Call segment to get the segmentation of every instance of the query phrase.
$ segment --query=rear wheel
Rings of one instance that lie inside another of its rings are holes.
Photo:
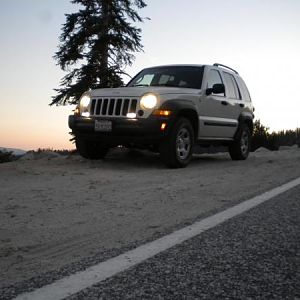
[[[232,159],[233,160],[243,160],[247,159],[248,156],[250,151],[251,141],[251,133],[249,127],[245,124],[243,124],[238,131],[235,140],[229,147],[229,152]]]
[[[76,146],[77,150],[82,157],[89,159],[101,159],[105,157],[109,150],[109,146],[104,145],[100,142],[95,141],[91,141],[79,138],[76,138]]]
[[[169,134],[160,146],[160,154],[163,161],[166,165],[172,168],[179,168],[186,167],[190,161],[192,156],[194,141],[194,131],[190,121],[185,118],[179,118],[174,125]]]

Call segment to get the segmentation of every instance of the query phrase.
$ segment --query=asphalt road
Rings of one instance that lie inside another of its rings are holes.
[[[87,299],[294,299],[300,299],[300,188],[299,186],[227,222],[207,231],[200,235],[133,268],[68,298],[68,300]]]
[[[298,186],[240,215],[154,257],[135,267],[123,272],[79,293],[67,298],[68,300],[89,299],[294,299],[300,299],[300,186]],[[10,299],[21,292],[32,290],[39,286],[51,281],[52,273],[46,273],[37,280],[31,280],[7,289],[0,291],[0,299]]]

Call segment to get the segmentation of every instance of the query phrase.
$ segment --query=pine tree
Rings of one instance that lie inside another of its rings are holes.
[[[71,0],[71,3],[80,5],[80,9],[77,13],[66,14],[66,22],[63,26],[60,38],[60,43],[54,57],[61,69],[70,73],[63,77],[60,84],[60,88],[56,89],[57,95],[53,97],[51,104],[55,104],[76,103],[84,91],[90,89],[108,87],[117,87],[123,84],[121,76],[124,72],[125,67],[132,64],[134,57],[133,52],[141,51],[143,47],[141,44],[141,30],[129,22],[143,22],[139,14],[133,9],[137,8],[140,9],[146,6],[144,0]]]
[[[269,128],[263,125],[260,120],[256,120],[254,123],[253,134],[251,146],[253,152],[254,151],[260,147],[266,147],[269,134],[269,132],[268,134]]]

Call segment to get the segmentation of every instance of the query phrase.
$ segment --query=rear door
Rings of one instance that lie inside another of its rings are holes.
[[[225,86],[227,100],[230,105],[231,109],[228,116],[229,118],[238,122],[239,117],[245,106],[245,102],[242,98],[242,94],[240,89],[237,83],[236,78],[233,74],[229,73],[230,72],[223,71],[222,74],[226,87]]]

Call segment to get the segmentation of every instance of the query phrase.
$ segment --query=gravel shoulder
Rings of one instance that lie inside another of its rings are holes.
[[[252,154],[247,161],[230,161],[228,154],[196,155],[188,168],[177,170],[166,169],[155,154],[140,152],[130,152],[119,149],[113,152],[104,161],[88,161],[77,156],[65,157],[52,155],[36,158],[30,158],[0,165],[0,288],[44,273],[104,252],[140,244],[170,232],[203,217],[214,213],[300,176],[300,149],[293,147],[280,151],[272,152],[262,149]]]

